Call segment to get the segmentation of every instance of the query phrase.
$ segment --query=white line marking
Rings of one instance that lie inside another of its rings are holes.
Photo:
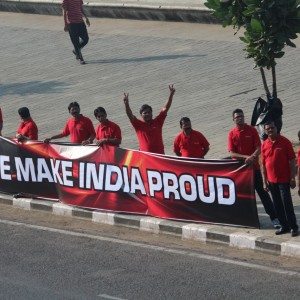
[[[96,240],[114,243],[136,247],[146,249],[180,255],[219,262],[249,268],[265,271],[273,273],[282,274],[290,276],[300,276],[300,272],[294,271],[289,271],[282,269],[274,268],[246,262],[223,258],[218,257],[210,255],[202,254],[185,250],[181,250],[164,247],[160,246],[150,245],[142,243],[137,242],[129,241],[113,238],[98,236],[76,232],[35,225],[5,220],[0,219],[0,223],[15,226],[20,226],[29,228],[39,230],[62,234],[72,236],[79,237],[83,237]]]
[[[106,299],[119,300],[126,300],[124,298],[120,298],[111,296],[106,294],[100,294],[96,296]]]

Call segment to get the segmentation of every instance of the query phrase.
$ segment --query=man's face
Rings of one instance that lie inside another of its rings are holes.
[[[191,129],[191,122],[189,121],[182,121],[181,124],[181,129],[184,130]]]
[[[275,123],[273,123],[265,125],[264,130],[265,128],[265,133],[269,136],[267,137],[273,138],[277,136],[277,129],[275,125],[273,124]]]
[[[107,114],[103,112],[98,112],[96,116],[96,118],[100,123],[104,123],[107,119]]]
[[[72,107],[70,109],[70,114],[74,117],[78,117],[80,113],[80,109],[76,106]]]
[[[244,114],[242,113],[235,113],[233,116],[233,120],[236,125],[243,125],[244,123]]]
[[[151,119],[152,121],[152,110],[147,108],[148,109],[143,110],[141,114],[142,119],[146,122],[150,121]]]

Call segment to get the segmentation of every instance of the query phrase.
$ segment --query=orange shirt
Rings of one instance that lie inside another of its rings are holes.
[[[279,134],[275,141],[273,142],[269,139],[263,142],[261,150],[262,156],[262,162],[266,169],[268,181],[272,183],[289,183],[291,178],[290,168],[289,161],[295,159],[295,155],[292,144],[288,139],[280,135]]]
[[[122,139],[121,134],[121,130],[119,126],[115,123],[111,121],[107,120],[107,122],[105,122],[105,124],[100,123],[97,127],[96,130],[96,139],[99,140],[105,138],[116,138],[120,140]],[[114,144],[113,146],[115,146]]]
[[[135,117],[131,122],[136,132],[139,143],[139,150],[149,152],[155,153],[164,154],[164,148],[162,136],[162,128],[167,114],[165,111],[161,111],[158,116],[149,122],[145,122],[140,120]]]
[[[29,118],[28,120],[21,122],[17,131],[18,134],[22,134],[23,135],[31,140],[38,140],[38,129],[36,123],[31,119],[33,118]]]
[[[180,153],[182,157],[201,158],[205,157],[204,156],[204,152],[209,146],[209,144],[206,138],[198,131],[192,129],[191,133],[189,135],[185,135],[184,132],[179,133],[176,137],[174,141],[174,152],[176,153]]]
[[[91,120],[88,118],[80,114],[79,118],[70,118],[67,122],[62,132],[63,136],[69,136],[70,134],[70,139],[71,143],[82,143],[82,141],[87,140],[91,135],[95,135],[95,131]]]

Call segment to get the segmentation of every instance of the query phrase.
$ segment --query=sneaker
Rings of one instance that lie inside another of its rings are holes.
[[[280,229],[281,227],[281,225],[278,219],[276,218],[271,221],[273,225],[274,228],[276,229]]]
[[[72,50],[72,52],[75,56],[77,61],[78,59],[79,61],[79,57],[76,53],[75,50]]]
[[[79,60],[81,65],[85,65],[87,63],[82,59]]]

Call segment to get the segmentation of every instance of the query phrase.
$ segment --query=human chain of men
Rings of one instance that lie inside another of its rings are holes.
[[[298,235],[298,227],[293,205],[290,188],[296,188],[296,156],[291,142],[279,133],[273,121],[269,121],[263,125],[267,139],[261,143],[257,130],[253,127],[245,123],[244,111],[236,108],[231,115],[236,126],[230,130],[228,136],[228,150],[232,158],[243,160],[245,164],[253,166],[254,178],[254,187],[261,200],[265,210],[269,216],[273,225],[277,230],[275,234],[279,235],[290,232],[293,237]],[[94,111],[94,115],[99,123],[95,129],[91,120],[80,113],[80,107],[77,102],[73,102],[68,105],[68,110],[71,116],[67,121],[62,131],[57,134],[45,139],[44,143],[48,143],[52,140],[70,136],[70,143],[86,145],[92,144],[96,138],[96,145],[101,147],[105,145],[117,147],[121,144],[122,138],[120,126],[108,119],[105,108],[97,107]],[[169,84],[169,97],[157,116],[153,117],[151,105],[143,104],[140,109],[140,119],[133,114],[129,104],[129,93],[124,93],[123,99],[126,113],[136,133],[140,151],[164,154],[164,147],[162,133],[163,125],[172,103],[175,92],[174,84]],[[188,117],[182,117],[180,121],[181,132],[176,137],[173,144],[173,150],[176,155],[182,157],[203,159],[209,150],[209,143],[202,133],[192,128],[191,121]],[[20,143],[30,140],[38,140],[38,129],[36,123],[32,120],[28,107],[23,107],[17,110],[22,120],[15,136]],[[298,193],[300,196],[300,148],[298,154]],[[1,128],[3,123],[2,114],[0,114]],[[258,162],[261,156],[261,164]]]

